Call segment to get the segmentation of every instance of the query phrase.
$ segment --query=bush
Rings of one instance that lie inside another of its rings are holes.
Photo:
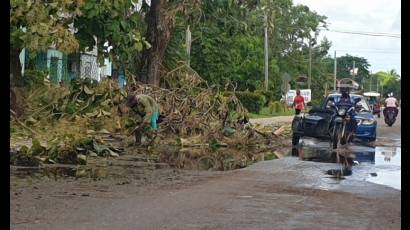
[[[256,91],[255,92],[255,93],[260,94],[264,96],[265,96],[266,100],[264,104],[264,106],[268,106],[269,104],[275,100],[275,92],[273,91],[266,91],[258,90]]]
[[[43,84],[44,82],[44,80],[47,75],[45,72],[37,70],[26,70],[24,74],[24,83],[26,86],[33,87],[39,86]]]
[[[266,101],[266,100],[265,96],[259,93],[251,92],[238,92],[237,90],[236,95],[246,109],[250,112],[255,113],[259,113],[260,111],[263,107]]]
[[[275,102],[270,103],[269,108],[269,110],[271,114],[275,112],[275,113],[279,113],[283,111],[284,109],[284,104],[278,101],[273,101]]]

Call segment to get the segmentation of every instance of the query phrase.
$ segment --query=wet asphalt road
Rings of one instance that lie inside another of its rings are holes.
[[[338,165],[333,163],[321,163],[301,160],[296,157],[286,157],[283,159],[260,162],[244,169],[214,174],[210,177],[201,177],[199,173],[195,183],[180,182],[170,187],[145,187],[141,190],[131,183],[120,186],[108,181],[50,181],[38,182],[12,191],[11,200],[11,229],[327,229],[401,229],[401,191],[389,187],[368,182],[363,178],[368,171],[359,174],[353,179],[336,180],[323,172]],[[383,122],[379,121],[377,146],[397,146],[400,136],[400,117],[394,127],[386,127]],[[74,190],[77,195],[70,195]]]
[[[392,127],[387,126],[384,122],[383,117],[381,114],[381,118],[377,118],[378,125],[377,134],[377,138],[376,145],[379,146],[393,146],[400,147],[401,145],[401,113],[399,113],[395,122]]]

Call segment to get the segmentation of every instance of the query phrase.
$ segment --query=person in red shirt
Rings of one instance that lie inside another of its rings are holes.
[[[296,115],[300,114],[300,111],[304,109],[305,106],[304,97],[300,95],[300,91],[298,88],[296,91],[296,97],[294,99],[293,106],[295,109],[295,113]]]

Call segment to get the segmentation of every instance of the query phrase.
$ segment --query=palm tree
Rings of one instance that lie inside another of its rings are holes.
[[[391,69],[391,70],[387,72],[392,76],[396,78],[400,78],[400,76],[396,71],[395,69]]]

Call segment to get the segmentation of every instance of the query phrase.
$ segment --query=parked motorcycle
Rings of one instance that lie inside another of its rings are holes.
[[[342,107],[338,108],[333,101],[329,102],[328,106],[334,110],[336,114],[333,121],[332,127],[330,131],[331,140],[333,149],[337,148],[339,143],[343,145],[353,140],[355,131],[356,124],[354,118],[350,115],[353,110],[354,112],[356,104],[362,99],[357,98],[353,107],[347,108]]]
[[[389,107],[385,108],[386,112],[385,113],[384,120],[386,124],[390,127],[394,124],[396,120],[395,114],[395,110],[394,108],[390,108]]]

